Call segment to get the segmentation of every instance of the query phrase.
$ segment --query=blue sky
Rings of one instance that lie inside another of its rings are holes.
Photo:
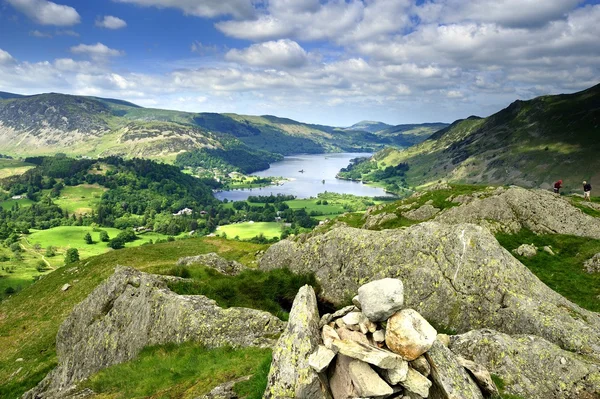
[[[49,91],[120,98],[150,107],[197,111],[273,114],[308,122],[345,126],[364,119],[384,121],[391,124],[456,120],[473,114],[487,116],[517,99],[526,99],[545,94],[579,91],[600,82],[600,6],[597,1],[561,0],[421,0],[101,0],[0,0],[0,91],[32,94]]]

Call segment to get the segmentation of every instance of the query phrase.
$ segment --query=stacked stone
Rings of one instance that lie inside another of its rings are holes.
[[[405,398],[409,399],[428,398],[483,398],[482,391],[472,378],[480,379],[494,390],[494,386],[488,373],[476,364],[469,365],[459,359],[447,348],[448,336],[440,335],[416,310],[404,308],[403,284],[400,280],[386,278],[359,287],[358,294],[353,300],[354,306],[349,306],[334,313],[322,316],[320,325],[322,343],[313,351],[308,360],[308,364],[320,377],[321,381],[327,381],[333,399],[362,398]],[[467,365],[476,370],[481,378],[467,372]]]

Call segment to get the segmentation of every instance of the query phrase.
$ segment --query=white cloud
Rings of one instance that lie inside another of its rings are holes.
[[[182,10],[187,15],[212,18],[222,15],[231,15],[237,18],[248,18],[254,15],[253,0],[112,0],[118,2],[135,4],[140,6],[164,8],[176,8]]]
[[[14,58],[8,52],[1,49],[0,50],[0,64],[7,64],[14,61]]]
[[[199,41],[195,41],[191,44],[190,49],[190,51],[202,55],[204,55],[212,53],[216,53],[220,50],[219,49],[216,45],[206,45],[202,43]]]
[[[42,32],[38,30],[34,30],[29,32],[29,35],[33,37],[42,38],[51,38],[53,37],[52,34],[46,32]]]
[[[242,50],[232,49],[224,56],[226,60],[255,66],[259,66],[275,68],[293,68],[300,67],[306,64],[308,60],[308,56],[305,50],[297,43],[291,40],[285,39],[267,42],[253,45],[246,49]]]
[[[104,59],[110,57],[114,57],[124,55],[124,52],[122,51],[110,48],[105,45],[101,43],[97,43],[93,45],[78,44],[80,45],[75,46],[70,49],[72,53],[86,55],[94,59]]]
[[[36,22],[42,25],[69,26],[77,24],[80,22],[80,16],[75,8],[69,6],[57,4],[46,0],[5,0],[18,10],[23,13]]]
[[[123,19],[113,16],[109,16],[107,15],[102,18],[98,18],[94,24],[98,27],[114,30],[124,28],[128,25]]]

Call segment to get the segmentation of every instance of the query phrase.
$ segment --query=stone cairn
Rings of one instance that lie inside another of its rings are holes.
[[[361,398],[478,398],[489,397],[498,394],[489,374],[482,366],[456,356],[448,349],[449,337],[439,333],[419,313],[412,309],[404,308],[403,284],[400,280],[387,278],[369,283],[360,287],[357,296],[353,298],[354,306],[348,306],[332,314],[322,315],[320,324],[322,343],[309,355],[308,364],[313,370],[328,381],[330,391],[334,399]]]

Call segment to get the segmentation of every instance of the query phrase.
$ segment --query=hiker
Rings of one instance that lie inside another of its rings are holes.
[[[585,181],[583,181],[584,196],[584,200],[591,201],[591,191],[592,187],[591,184]]]
[[[563,182],[561,179],[554,184],[554,193],[559,194],[560,194],[560,189],[562,188],[562,184]]]

